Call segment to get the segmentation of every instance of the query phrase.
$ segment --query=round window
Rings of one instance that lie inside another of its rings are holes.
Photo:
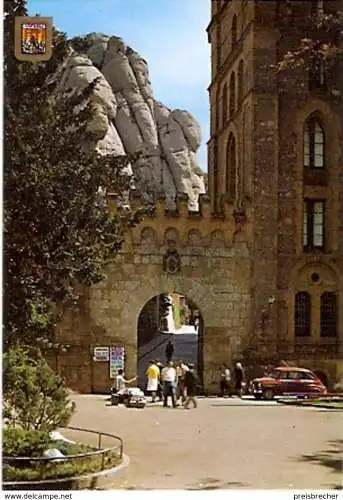
[[[311,274],[311,279],[313,283],[318,283],[320,279],[320,278],[318,274],[318,273],[315,272]]]

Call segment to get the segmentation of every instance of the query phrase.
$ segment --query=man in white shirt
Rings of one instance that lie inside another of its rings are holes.
[[[113,392],[119,393],[120,394],[124,393],[126,390],[126,384],[129,384],[136,380],[137,376],[129,380],[124,379],[124,374],[122,369],[119,369],[117,374],[115,378],[115,384],[113,388],[111,388],[115,390]]]
[[[177,406],[176,404],[175,395],[176,375],[176,371],[173,365],[173,362],[169,361],[166,366],[162,370],[161,377],[163,384],[163,391],[164,401],[163,406],[168,408],[168,396],[171,396],[173,409]]]

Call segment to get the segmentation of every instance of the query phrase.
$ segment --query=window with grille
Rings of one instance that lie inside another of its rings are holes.
[[[324,249],[325,231],[325,201],[321,200],[304,200],[303,217],[303,246],[305,250],[318,249]]]
[[[295,331],[295,336],[298,337],[310,336],[311,332],[311,298],[309,293],[305,291],[301,291],[296,294],[295,297],[294,323]]]
[[[237,172],[236,149],[236,142],[235,138],[231,132],[229,138],[227,148],[227,157],[226,180],[226,192],[229,193],[230,197],[234,199],[236,194],[236,180]]]
[[[236,89],[235,78],[235,74],[233,71],[230,78],[230,88],[229,107],[230,119],[231,119],[235,112],[236,102]]]
[[[325,168],[325,137],[323,129],[321,125],[318,120],[314,119],[310,119],[305,125],[304,140],[304,166],[314,168]]]
[[[332,292],[325,292],[321,295],[320,318],[320,335],[323,337],[335,337],[337,334],[337,297],[336,293]]]

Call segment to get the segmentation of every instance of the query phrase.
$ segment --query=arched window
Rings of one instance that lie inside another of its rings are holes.
[[[241,104],[243,100],[244,93],[243,82],[243,75],[244,71],[243,60],[240,60],[238,68],[238,105],[242,105]]]
[[[232,45],[232,49],[233,49],[236,43],[237,39],[237,17],[236,13],[233,17],[232,22],[231,35]]]
[[[235,112],[236,102],[236,91],[235,78],[235,74],[233,71],[230,78],[230,88],[229,107],[230,119],[231,119]]]
[[[227,163],[226,168],[226,192],[229,193],[230,198],[234,199],[236,195],[236,185],[237,167],[236,144],[235,136],[231,133],[228,140],[227,147],[227,152],[226,159]]]
[[[295,297],[294,322],[295,334],[296,337],[310,336],[311,332],[311,298],[309,293],[305,291],[301,291],[296,294]]]
[[[320,310],[320,335],[323,337],[335,337],[337,334],[337,295],[333,292],[324,292],[321,296],[320,303],[321,301]]]
[[[312,168],[325,168],[325,137],[323,128],[319,121],[315,118],[311,118],[305,123],[304,138],[304,166]]]
[[[225,83],[223,87],[222,106],[222,124],[224,127],[226,123],[228,118],[228,107],[227,96],[228,92],[227,88],[227,84]]]

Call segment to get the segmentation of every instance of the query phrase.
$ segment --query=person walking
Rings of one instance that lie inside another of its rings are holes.
[[[231,394],[231,374],[229,369],[227,365],[225,364],[224,363],[223,368],[221,373],[220,382],[220,397],[224,397],[226,393],[229,397]]]
[[[234,371],[235,386],[235,390],[236,394],[240,397],[242,397],[243,393],[243,389],[244,371],[241,362],[237,362]]]
[[[198,379],[196,372],[194,368],[194,365],[190,363],[189,365],[188,363],[188,369],[185,373],[185,378],[184,380],[185,388],[187,392],[187,396],[185,401],[184,406],[185,409],[189,409],[189,406],[191,402],[193,403],[193,407],[197,409],[196,391],[197,387]]]
[[[152,399],[152,403],[155,403],[156,399],[156,394],[157,394],[160,375],[160,371],[155,360],[154,362],[153,360],[149,362],[149,366],[146,372],[146,375],[148,379],[147,386],[147,392],[151,394]]]
[[[168,397],[170,396],[172,400],[172,405],[174,409],[176,406],[175,391],[176,375],[176,371],[173,365],[173,362],[169,361],[166,366],[162,370],[161,374],[163,385],[163,407],[168,407]]]
[[[165,353],[167,363],[171,361],[174,351],[174,347],[171,341],[169,340],[166,346]]]

